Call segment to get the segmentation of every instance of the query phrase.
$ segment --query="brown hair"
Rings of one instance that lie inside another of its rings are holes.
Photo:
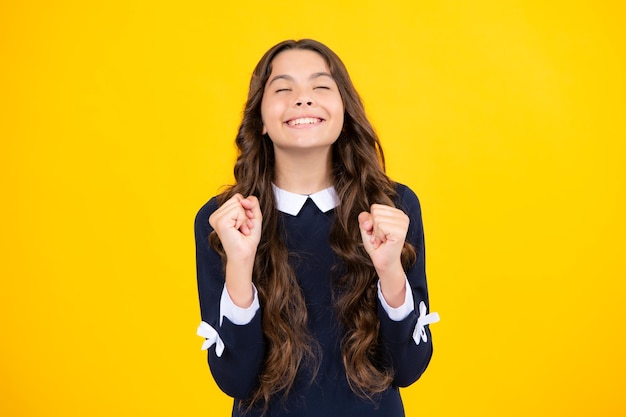
[[[236,184],[220,194],[220,204],[236,193],[258,196],[263,214],[262,235],[256,254],[253,277],[263,309],[263,329],[267,342],[267,350],[257,389],[247,403],[250,407],[256,404],[266,407],[271,397],[281,393],[285,399],[301,366],[309,366],[314,374],[318,361],[316,343],[307,331],[307,311],[304,298],[294,273],[288,262],[289,254],[282,237],[280,223],[271,184],[274,179],[274,149],[270,138],[262,133],[261,103],[266,83],[271,73],[273,59],[284,50],[297,49],[314,51],[324,58],[337,85],[344,104],[344,125],[339,137],[332,147],[332,180],[341,201],[336,209],[330,236],[331,247],[341,260],[341,276],[336,277],[334,298],[338,318],[345,332],[342,342],[342,352],[348,383],[357,395],[368,398],[387,389],[392,381],[392,371],[383,365],[379,340],[379,321],[377,313],[377,276],[370,258],[364,250],[357,219],[360,212],[368,210],[373,203],[393,205],[396,195],[394,183],[385,174],[384,155],[378,138],[367,118],[360,98],[341,59],[326,46],[314,40],[305,39],[297,41],[288,40],[275,45],[261,58],[252,75],[243,117],[236,140],[239,153],[234,169]],[[401,259],[405,268],[415,262],[415,252],[409,244],[405,244]],[[212,246],[223,254],[217,235],[213,232],[210,238]]]

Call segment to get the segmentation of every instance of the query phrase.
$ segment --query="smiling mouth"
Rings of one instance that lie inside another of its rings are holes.
[[[318,118],[309,117],[305,117],[303,118],[298,118],[287,121],[286,124],[289,126],[312,125],[320,123],[324,121],[324,119]]]

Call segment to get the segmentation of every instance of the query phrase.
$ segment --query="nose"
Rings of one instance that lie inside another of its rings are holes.
[[[312,93],[308,88],[303,87],[301,88],[297,88],[296,92],[295,97],[294,105],[299,108],[313,106],[314,104]]]

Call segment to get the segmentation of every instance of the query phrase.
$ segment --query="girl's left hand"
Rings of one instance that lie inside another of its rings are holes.
[[[402,211],[393,207],[379,204],[375,204],[370,207],[370,212],[362,212],[358,217],[359,225],[365,249],[369,255],[379,275],[402,270],[401,259],[401,254],[405,241],[410,221],[408,216]]]

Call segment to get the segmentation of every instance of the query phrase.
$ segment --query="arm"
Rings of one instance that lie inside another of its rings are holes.
[[[399,386],[407,386],[417,380],[427,367],[432,354],[432,343],[427,323],[436,319],[435,315],[427,315],[428,297],[425,274],[423,229],[419,201],[413,192],[405,186],[398,185],[398,210],[392,207],[373,205],[370,213],[363,213],[358,217],[365,247],[372,260],[379,277],[379,302],[380,336],[388,360],[395,371],[394,383]],[[417,258],[415,264],[405,272],[400,264],[400,253],[405,240],[415,247]]]
[[[208,238],[213,229],[209,223],[209,218],[217,209],[217,199],[213,199],[198,212],[195,221],[196,256],[198,287],[202,320],[215,330],[224,347],[221,353],[217,342],[209,347],[208,361],[213,376],[219,387],[227,394],[236,398],[246,398],[256,386],[264,354],[264,348],[260,309],[247,312],[253,316],[248,323],[241,324],[241,320],[231,316],[230,313],[222,311],[224,303],[231,302],[234,309],[248,310],[236,305],[235,301],[231,300],[225,286],[226,279],[221,258],[209,245]],[[244,294],[244,298],[249,296]]]
[[[381,337],[385,349],[395,371],[394,383],[399,386],[408,386],[417,380],[427,368],[433,353],[432,337],[428,325],[423,325],[428,318],[435,319],[435,314],[427,318],[429,302],[425,271],[424,233],[419,200],[412,190],[404,186],[398,186],[398,205],[409,217],[410,223],[407,233],[406,240],[414,246],[417,256],[415,264],[406,271],[407,291],[411,291],[407,296],[412,305],[412,309],[408,315],[400,320],[392,320],[383,305],[383,301],[379,302],[379,316],[381,324]],[[424,303],[421,311],[420,303]]]

